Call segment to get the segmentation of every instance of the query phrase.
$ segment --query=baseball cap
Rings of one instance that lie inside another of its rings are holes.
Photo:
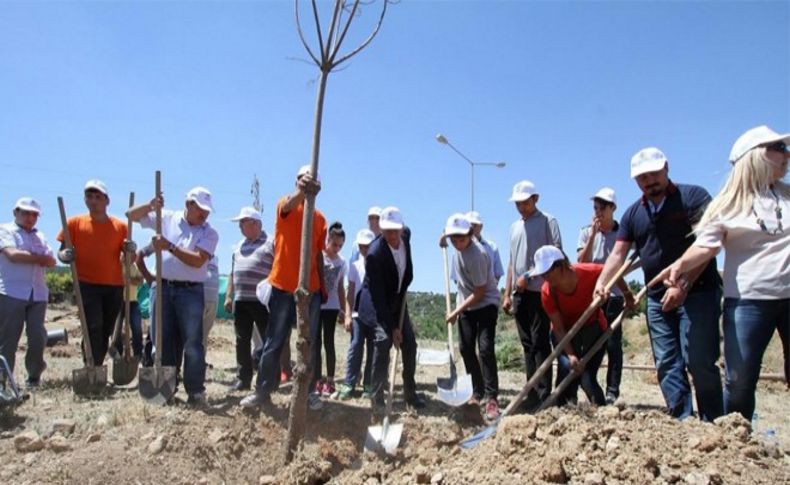
[[[513,188],[511,197],[509,200],[513,202],[518,202],[523,201],[528,199],[534,195],[539,195],[536,186],[532,182],[527,180],[523,180],[515,184]]]
[[[749,151],[754,148],[763,145],[775,142],[780,141],[790,144],[790,133],[780,134],[774,131],[766,125],[762,125],[751,129],[742,134],[735,142],[731,150],[729,158],[730,163],[735,163]]]
[[[653,147],[649,147],[641,150],[634,155],[631,159],[631,178],[634,178],[645,173],[654,172],[663,169],[667,161],[666,155],[657,148]]]
[[[468,235],[471,228],[471,225],[465,214],[461,213],[455,213],[448,218],[446,223],[444,233],[446,236],[459,235]]]
[[[606,187],[602,187],[593,197],[592,195],[591,200],[600,199],[613,204],[616,204],[616,197],[615,192],[612,188]]]
[[[299,169],[296,177],[297,179],[306,174],[311,173],[311,165],[307,164],[309,165],[304,165],[301,167]],[[320,181],[320,177],[317,175],[313,177],[316,181]]]
[[[186,195],[186,201],[193,201],[202,209],[211,212],[213,211],[212,198],[211,194],[209,190],[203,187],[198,186],[190,190]]]
[[[534,267],[529,271],[528,276],[533,277],[542,275],[548,272],[556,261],[564,260],[567,258],[562,251],[556,247],[551,245],[546,245],[539,248],[534,255]]]
[[[240,221],[244,219],[253,219],[261,222],[261,216],[260,212],[253,207],[249,206],[244,206],[246,207],[242,207],[238,215],[232,218],[231,221]]]
[[[22,197],[17,200],[15,204],[14,209],[19,209],[31,212],[41,213],[41,209],[40,205],[37,201],[30,197]]]
[[[403,218],[399,208],[392,206],[390,206],[383,209],[380,214],[379,227],[383,230],[398,230],[403,228]]]
[[[105,184],[100,180],[96,179],[92,179],[87,181],[84,187],[84,191],[91,189],[99,191],[105,195],[109,195],[108,190]]]
[[[465,214],[466,217],[471,224],[479,224],[477,225],[483,224],[482,218],[480,216],[479,212],[475,211],[470,211]]]
[[[363,229],[357,232],[355,241],[357,245],[367,245],[371,244],[375,237],[374,233],[368,229]]]
[[[367,215],[368,217],[373,216],[380,216],[380,214],[382,210],[382,208],[378,206],[373,206],[369,208]]]

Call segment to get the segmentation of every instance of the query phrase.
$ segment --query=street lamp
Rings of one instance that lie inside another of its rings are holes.
[[[437,134],[435,138],[440,144],[447,145],[468,163],[470,167],[471,181],[471,210],[474,211],[474,170],[475,166],[492,166],[496,168],[502,168],[506,166],[506,163],[502,161],[498,162],[474,162],[466,156],[450,143],[448,139],[442,134]]]

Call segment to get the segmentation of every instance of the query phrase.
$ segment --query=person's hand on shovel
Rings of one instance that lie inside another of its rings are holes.
[[[299,177],[297,184],[298,189],[305,195],[310,195],[314,196],[318,194],[321,189],[321,184],[319,180],[314,179],[310,173],[307,173]]]
[[[58,252],[58,258],[61,262],[65,264],[69,264],[74,261],[76,256],[74,248],[64,248]]]
[[[168,251],[173,245],[171,242],[161,235],[156,235],[152,238],[151,243],[155,250]]]
[[[458,315],[457,311],[453,311],[453,312],[446,314],[446,323],[451,324],[451,325],[456,323]]]
[[[580,362],[579,357],[574,354],[570,355],[568,355],[568,361],[569,359],[571,369],[580,373],[584,371],[584,367]]]
[[[690,284],[686,278],[681,272],[681,265],[676,262],[668,266],[657,275],[648,283],[648,287],[653,287],[662,284],[668,288],[662,298],[662,311],[671,311],[684,303]]]

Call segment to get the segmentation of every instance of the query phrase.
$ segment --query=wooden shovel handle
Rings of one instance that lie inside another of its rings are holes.
[[[155,316],[155,341],[156,353],[155,364],[157,368],[161,367],[162,349],[163,351],[162,338],[162,278],[161,274],[162,270],[162,254],[161,249],[157,248],[155,250],[156,283]],[[162,226],[162,216],[160,204],[156,204],[155,219],[156,236],[161,236]],[[155,196],[158,200],[161,196],[161,172],[157,170],[155,173]]]

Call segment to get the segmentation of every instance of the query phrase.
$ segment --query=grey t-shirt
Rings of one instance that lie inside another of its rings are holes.
[[[455,272],[457,276],[457,286],[459,294],[459,303],[471,295],[476,287],[485,286],[486,290],[483,299],[467,309],[476,310],[492,304],[497,305],[500,297],[489,256],[485,248],[473,238],[471,244],[464,250],[456,254],[454,261]]]
[[[617,233],[620,225],[615,220],[612,230],[605,233],[597,232],[594,237],[592,249],[591,260],[590,262],[594,263],[605,264],[606,260],[614,247],[617,237]],[[590,237],[591,230],[591,226],[588,225],[581,228],[577,245],[577,252],[581,250],[587,243]],[[616,296],[622,296],[622,291],[614,284],[611,293]]]
[[[516,220],[510,227],[510,264],[512,264],[512,284],[515,289],[515,281],[534,266],[534,253],[541,247],[545,245],[553,245],[562,250],[560,230],[557,220],[550,215],[537,210],[529,218]],[[529,279],[527,290],[540,292],[543,282],[543,277],[534,277]]]

